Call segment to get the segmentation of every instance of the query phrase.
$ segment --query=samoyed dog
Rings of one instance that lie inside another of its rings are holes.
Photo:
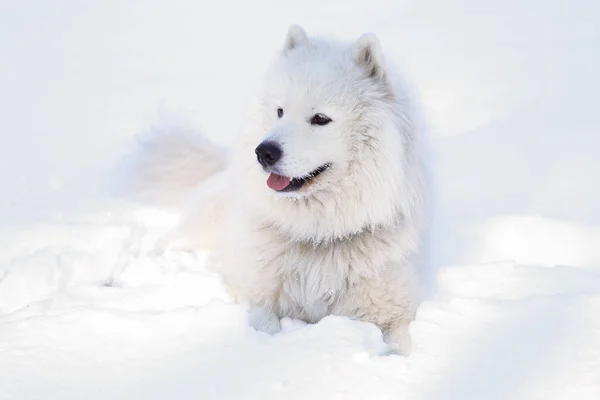
[[[191,246],[206,246],[213,249],[215,262],[236,300],[249,306],[249,322],[255,329],[273,333],[280,330],[280,317],[290,317],[314,323],[328,315],[344,316],[376,324],[394,350],[405,353],[410,349],[409,324],[414,319],[420,297],[418,276],[422,268],[429,201],[423,155],[424,135],[411,94],[383,53],[376,35],[365,34],[353,43],[345,44],[322,38],[309,37],[301,27],[293,25],[289,29],[282,49],[269,69],[236,145],[229,153],[222,151],[203,137],[181,128],[160,128],[141,140],[141,151],[134,164],[131,188],[142,198],[180,207],[182,212],[181,222],[169,237]]]

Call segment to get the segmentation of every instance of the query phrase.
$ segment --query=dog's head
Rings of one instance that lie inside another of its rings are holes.
[[[292,214],[298,210],[308,219],[320,214],[323,223],[338,213],[343,219],[335,229],[342,235],[390,221],[400,214],[399,197],[410,195],[402,192],[405,182],[406,151],[410,137],[410,125],[402,103],[403,95],[392,82],[385,64],[378,39],[372,34],[365,34],[352,44],[347,45],[317,38],[309,38],[301,27],[293,25],[288,31],[283,50],[268,72],[259,96],[255,117],[255,126],[245,140],[247,144],[245,151],[254,153],[252,180],[259,179],[260,191],[275,199],[283,197],[291,201],[271,206],[280,209],[287,208],[288,218],[298,221]],[[306,234],[315,235],[308,226]],[[324,232],[334,227],[323,227]],[[310,226],[320,223],[309,221]]]

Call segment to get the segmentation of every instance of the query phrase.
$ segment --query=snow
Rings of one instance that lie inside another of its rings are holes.
[[[221,2],[209,5],[189,0],[130,2],[62,2],[0,2],[0,114],[3,125],[0,141],[0,398],[5,399],[193,399],[398,399],[599,399],[600,393],[600,193],[599,128],[595,108],[600,87],[600,28],[596,22],[600,7],[592,1],[417,1],[356,0],[342,4],[312,0],[297,2]],[[435,256],[440,268],[437,295],[423,304],[411,329],[416,348],[409,357],[379,355],[384,346],[378,329],[368,324],[331,316],[314,325],[284,319],[282,333],[271,336],[247,328],[244,306],[234,304],[218,276],[207,269],[207,253],[157,250],[157,243],[175,216],[134,206],[107,196],[110,171],[129,150],[135,134],[156,120],[177,116],[206,131],[217,143],[229,145],[239,125],[246,98],[291,22],[302,24],[308,32],[350,38],[373,29],[418,89],[433,136],[438,180],[439,227],[436,233]]]

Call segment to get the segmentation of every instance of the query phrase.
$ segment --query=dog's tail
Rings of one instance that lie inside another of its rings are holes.
[[[225,170],[227,166],[227,153],[198,132],[188,127],[182,126],[169,125],[160,127],[154,127],[139,136],[136,150],[119,169],[118,186],[120,194],[149,205],[161,207],[180,207],[195,190],[204,182],[213,176]]]

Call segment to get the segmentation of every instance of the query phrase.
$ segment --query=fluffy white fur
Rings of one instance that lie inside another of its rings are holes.
[[[396,349],[406,353],[410,347],[408,327],[415,315],[419,300],[417,276],[420,265],[428,202],[422,153],[424,135],[407,88],[398,78],[395,70],[384,58],[378,39],[372,34],[366,34],[350,45],[308,36],[303,29],[295,25],[290,28],[282,50],[267,73],[244,129],[228,161],[205,139],[190,140],[185,130],[176,130],[156,135],[146,142],[137,164],[147,168],[135,178],[147,199],[154,190],[158,198],[181,198],[182,189],[188,189],[188,201],[178,203],[185,211],[174,237],[186,238],[188,245],[214,246],[215,260],[237,300],[251,306],[250,321],[255,328],[269,332],[278,332],[280,317],[298,318],[310,322],[317,322],[326,315],[335,314],[371,322],[381,327],[387,341]],[[297,192],[276,192],[266,185],[268,175],[256,160],[255,149],[264,139],[281,145],[283,155],[277,167],[277,174],[302,178],[323,164],[331,167]],[[325,126],[311,125],[310,117],[320,112],[333,120]],[[284,109],[283,117],[278,117],[277,108]]]

